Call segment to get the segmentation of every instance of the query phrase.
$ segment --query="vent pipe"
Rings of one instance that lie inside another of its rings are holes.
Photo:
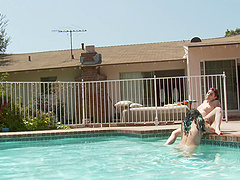
[[[202,41],[199,37],[195,37],[191,39],[191,43],[193,43],[202,42]]]
[[[82,50],[84,50],[84,43],[81,43]]]

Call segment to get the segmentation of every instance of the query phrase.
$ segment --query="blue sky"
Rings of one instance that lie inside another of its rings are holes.
[[[240,0],[0,0],[0,13],[6,15],[8,20],[7,32],[11,39],[11,43],[7,49],[7,53],[23,53],[70,49],[70,39],[69,34],[63,33],[51,32],[55,29],[59,30],[74,29],[87,29],[86,33],[73,33],[73,48],[80,48],[82,41],[87,45],[95,45],[96,47],[122,45],[135,44],[188,40],[195,36],[202,38],[211,38],[224,36],[226,30],[240,27],[239,16],[240,18]]]

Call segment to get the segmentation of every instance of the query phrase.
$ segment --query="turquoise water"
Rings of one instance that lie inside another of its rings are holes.
[[[240,176],[240,149],[206,145],[200,145],[192,157],[185,157],[175,149],[173,145],[167,147],[161,146],[167,138],[146,138],[144,139],[121,136],[122,137],[105,137],[83,138],[73,138],[41,141],[5,142],[0,142],[0,179],[187,179],[201,179],[205,178],[212,179],[238,179]]]

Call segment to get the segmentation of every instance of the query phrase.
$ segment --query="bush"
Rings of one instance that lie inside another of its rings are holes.
[[[61,124],[59,122],[59,126],[58,124],[57,129],[71,129],[70,126]]]
[[[21,131],[26,129],[24,124],[22,120],[22,115],[21,117],[19,109],[18,107],[14,108],[14,105],[12,109],[11,108],[10,104],[3,104],[0,108],[0,122],[1,126],[6,127],[8,127],[10,131]]]
[[[27,118],[23,119],[23,121],[27,130],[40,130],[55,129],[56,127],[55,123],[52,121],[54,121],[53,118],[50,117],[48,113],[44,113],[44,112],[39,111],[37,112],[35,117]]]
[[[53,96],[50,97],[46,96],[44,97],[42,94],[41,99],[41,103],[39,102],[40,100],[38,100],[37,106],[37,110],[38,109],[42,111],[48,112],[49,110],[53,115],[54,113],[55,118],[59,119],[57,120],[64,119],[64,101],[59,101],[61,100],[57,99],[57,103],[55,99],[53,100]],[[54,103],[52,104],[53,103],[49,103],[53,101]]]
[[[42,98],[40,102],[46,103],[45,104],[45,108],[38,103],[38,108],[33,108],[32,104],[36,104],[36,102],[29,102],[27,107],[22,106],[21,103],[17,102],[11,104],[7,101],[12,98],[10,96],[12,87],[8,83],[4,83],[0,85],[0,130],[5,127],[12,131],[36,130],[59,129],[70,129],[70,127],[57,122],[56,115],[57,115],[58,119],[63,118],[64,112],[64,102],[57,102],[57,107],[54,103],[48,110],[48,99]],[[6,81],[8,74],[4,72],[0,77],[0,82]],[[56,109],[61,110],[57,112],[58,114],[56,114]]]
[[[6,127],[8,127],[10,131],[23,131],[25,130],[30,131],[39,130],[60,129],[70,129],[70,127],[65,125],[61,125],[61,123],[56,121],[55,113],[51,112],[45,113],[42,111],[38,109],[37,110],[32,110],[30,105],[27,109],[27,107],[21,107],[18,105],[12,105],[12,109],[10,104],[3,104],[0,108],[0,129]]]

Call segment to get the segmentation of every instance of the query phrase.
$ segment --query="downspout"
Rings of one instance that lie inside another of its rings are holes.
[[[156,79],[156,75],[154,75],[154,85],[155,99],[155,112],[156,110],[155,114],[156,112],[155,121],[155,126],[159,125],[158,124],[158,120],[157,109],[157,88]]]
[[[82,124],[84,124],[85,125],[87,121],[85,117],[85,107],[84,104],[85,106],[85,101],[84,96],[85,98],[84,92],[85,94],[84,89],[84,82],[82,78],[82,84],[81,82],[82,88],[82,106],[83,120]]]
[[[228,121],[228,113],[227,110],[228,112],[227,105],[227,94],[226,79],[226,75],[224,70],[223,72],[224,86],[224,96],[225,110],[225,119],[227,123]]]
[[[191,100],[190,91],[190,68],[189,61],[188,50],[188,46],[184,46],[184,49],[185,53],[183,57],[184,58],[188,59],[187,60],[187,73],[188,87],[188,92],[189,90],[188,95],[188,99]]]

